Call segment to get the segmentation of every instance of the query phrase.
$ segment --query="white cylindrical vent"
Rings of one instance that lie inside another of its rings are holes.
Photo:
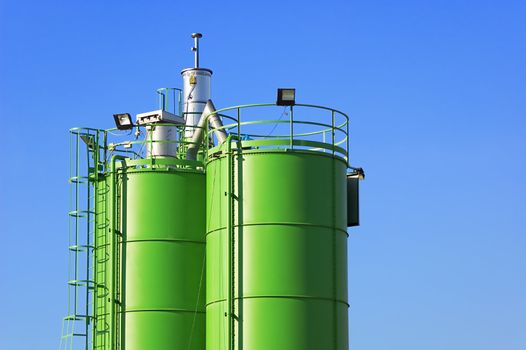
[[[210,84],[212,72],[211,70],[204,68],[189,68],[182,71],[181,73],[183,77],[183,111],[186,122],[185,139],[191,139],[198,123],[201,115],[205,107],[207,102],[210,98]]]
[[[147,155],[149,157],[177,157],[177,127],[171,126],[151,125],[146,127],[147,133],[145,143],[146,143]]]

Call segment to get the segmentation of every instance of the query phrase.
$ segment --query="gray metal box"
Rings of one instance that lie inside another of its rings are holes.
[[[359,182],[360,180],[358,175],[352,174],[347,175],[347,227],[359,226]]]

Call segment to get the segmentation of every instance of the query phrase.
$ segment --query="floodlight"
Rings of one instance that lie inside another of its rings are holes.
[[[115,114],[113,115],[117,129],[121,130],[125,130],[132,129],[134,125],[130,114],[128,113],[118,113],[120,114]]]
[[[364,180],[365,176],[365,172],[364,172],[363,168],[359,168],[351,167],[349,168],[353,170],[353,172],[347,175],[349,176],[353,176],[359,179],[360,180]]]
[[[295,105],[295,89],[293,88],[278,88],[277,93],[277,100],[276,104],[280,106],[291,106]]]

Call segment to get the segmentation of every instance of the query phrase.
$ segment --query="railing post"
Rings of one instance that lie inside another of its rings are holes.
[[[76,134],[76,166],[75,175],[76,179],[75,186],[75,215],[79,215],[79,194],[80,190],[79,186],[80,176],[80,149],[79,140],[81,131],[79,130]],[[79,238],[79,229],[78,216],[75,219],[75,234],[74,245],[77,246]],[[78,279],[78,264],[78,254],[75,254],[74,265],[74,280],[77,281]],[[76,318],[78,311],[77,303],[78,297],[78,292],[75,286],[74,299],[74,313]]]
[[[153,158],[154,148],[153,150],[154,144],[153,138],[154,130],[157,127],[153,124],[150,124],[149,126],[150,128],[150,132],[148,133],[149,137],[150,152],[149,157],[151,161],[151,166],[153,167],[154,162]]]
[[[103,133],[103,145],[104,143],[103,152],[104,170],[105,171],[106,171],[108,158],[108,150],[107,139],[108,141],[107,132],[108,134],[107,130],[104,130]]]
[[[179,89],[178,98],[179,111],[178,115],[181,117],[185,117],[183,115],[183,106],[182,93]]]
[[[242,140],[241,139],[240,124],[240,120],[241,116],[240,118],[241,111],[240,113],[240,109],[238,106],[237,111],[237,131],[238,141]]]
[[[349,158],[349,119],[346,115],[346,159],[348,167],[350,165]]]
[[[332,123],[331,127],[332,141],[332,154],[334,157],[335,153],[335,117],[335,112],[336,111],[332,110]]]
[[[292,150],[294,147],[293,142],[294,132],[294,128],[293,123],[294,125],[293,116],[293,106],[290,106],[290,142],[290,146]]]
[[[176,102],[175,94],[176,90],[174,89],[172,89],[173,93],[173,112],[176,116],[177,115],[176,112],[176,105],[175,100]]]
[[[203,131],[205,136],[203,139],[204,144],[203,147],[203,156],[204,162],[206,162],[208,155],[208,151],[210,147],[210,138],[209,125],[208,121],[207,121],[204,126],[205,130]],[[212,138],[212,144],[214,143],[213,140],[213,135]]]

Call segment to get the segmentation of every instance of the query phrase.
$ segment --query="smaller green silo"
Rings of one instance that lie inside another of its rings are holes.
[[[183,171],[165,165],[164,167],[128,168],[122,176],[122,208],[125,237],[121,246],[123,270],[122,280],[123,312],[125,316],[121,327],[124,333],[122,348],[129,350],[141,350],[145,349],[166,350],[180,348],[196,350],[204,348],[205,316],[204,300],[205,292],[205,253],[204,230],[205,196],[205,176],[203,171],[189,168]],[[177,160],[171,160],[173,166],[177,165]]]

